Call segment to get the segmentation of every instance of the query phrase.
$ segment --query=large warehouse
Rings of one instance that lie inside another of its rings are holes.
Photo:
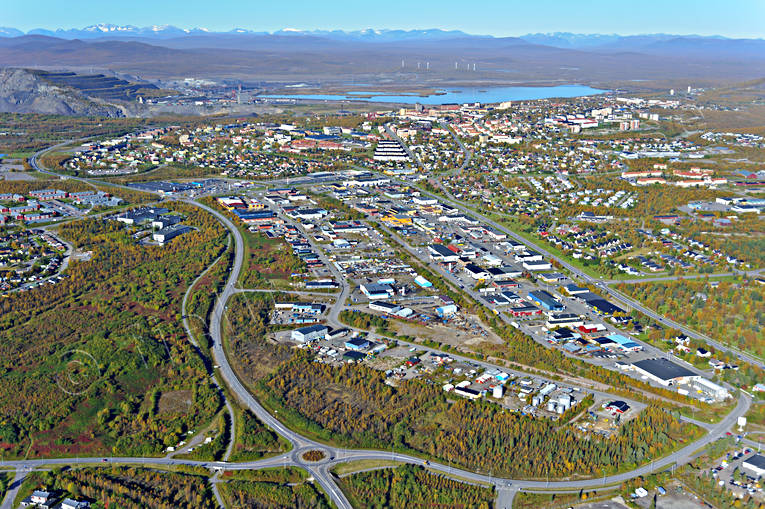
[[[439,244],[432,244],[428,246],[428,251],[432,260],[438,262],[450,263],[458,261],[459,257],[458,254],[452,251],[443,245]]]
[[[545,309],[549,311],[563,311],[566,307],[556,299],[549,293],[543,290],[530,291],[528,295],[530,300],[539,304]]]
[[[702,377],[692,371],[663,358],[656,358],[652,359],[647,359],[635,362],[632,365],[637,372],[653,381],[657,382],[665,386],[669,386],[677,384],[686,384]]]
[[[308,343],[325,337],[328,331],[327,326],[316,324],[296,329],[291,332],[291,339],[301,343]]]

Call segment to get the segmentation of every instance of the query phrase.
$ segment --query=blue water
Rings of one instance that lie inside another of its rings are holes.
[[[549,87],[523,87],[517,86],[495,87],[462,87],[458,89],[446,91],[445,95],[433,95],[425,97],[414,95],[377,95],[361,98],[353,95],[365,92],[348,92],[348,94],[300,94],[278,95],[261,95],[257,97],[265,98],[324,100],[349,100],[371,102],[394,103],[417,103],[429,105],[435,105],[457,103],[497,103],[507,101],[530,100],[552,98],[565,98],[595,95],[606,91],[582,85],[560,85]]]

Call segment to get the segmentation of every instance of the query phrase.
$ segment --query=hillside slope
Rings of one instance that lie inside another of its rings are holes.
[[[0,71],[0,112],[53,114],[114,117],[124,116],[124,112],[120,107],[95,101],[70,88],[58,86],[25,69],[3,68]]]

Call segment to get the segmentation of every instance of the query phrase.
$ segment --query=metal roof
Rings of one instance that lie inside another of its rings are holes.
[[[685,377],[698,376],[696,373],[690,370],[663,358],[656,358],[654,359],[647,359],[635,362],[633,365],[652,375],[665,381]]]

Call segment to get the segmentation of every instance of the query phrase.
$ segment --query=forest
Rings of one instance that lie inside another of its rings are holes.
[[[753,217],[741,217],[731,226],[714,227],[711,223],[692,224],[687,227],[688,236],[728,255],[749,264],[752,269],[765,268],[765,234],[763,234],[762,219]]]
[[[156,454],[169,445],[176,445],[182,434],[211,420],[222,404],[217,389],[210,382],[202,359],[187,339],[180,322],[180,303],[186,286],[225,248],[225,231],[213,217],[186,203],[171,206],[198,230],[183,237],[185,242],[174,242],[162,247],[137,245],[129,232],[116,223],[91,218],[60,225],[58,233],[79,249],[93,251],[91,261],[73,261],[61,283],[39,290],[17,293],[0,301],[0,407],[2,411],[2,446],[6,458],[26,452],[30,457],[110,454]]]
[[[71,117],[56,115],[2,113],[0,117],[0,122],[5,132],[0,138],[0,152],[15,154],[21,153],[28,154],[68,139],[90,136],[117,136],[133,130],[150,122],[136,118],[128,118],[114,119],[94,117]]]
[[[224,285],[233,256],[233,250],[230,245],[218,261],[199,279],[190,293],[186,306],[186,311],[189,327],[194,338],[204,349],[209,349],[211,340],[206,328],[217,296]]]
[[[381,509],[385,508],[400,509],[410,508],[455,509],[488,509],[493,507],[494,489],[456,481],[444,475],[429,472],[422,467],[410,465],[403,465],[399,467],[357,473],[341,478],[340,485],[353,506],[362,509]]]
[[[340,312],[338,317],[340,321],[352,327],[377,331],[379,333],[383,333],[388,331],[388,320],[380,316],[357,310],[351,310],[345,309]]]
[[[238,372],[247,373],[246,380],[258,380],[273,372],[281,363],[291,358],[292,354],[292,349],[286,346],[277,344],[266,339],[269,328],[269,313],[273,306],[273,298],[267,294],[253,293],[251,294],[235,294],[228,302],[228,309],[223,321],[224,340],[229,351],[229,361]]]
[[[459,464],[469,469],[511,476],[540,478],[549,473],[561,477],[609,473],[631,468],[668,451],[698,434],[692,427],[681,423],[662,410],[651,406],[633,420],[624,424],[614,439],[597,439],[581,435],[571,426],[559,426],[551,421],[523,416],[483,401],[449,401],[444,391],[418,380],[407,381],[396,387],[386,385],[384,374],[363,365],[347,366],[338,368],[316,363],[304,352],[300,352],[257,385],[263,401],[296,428],[324,439],[332,439],[350,446],[377,448],[393,447],[399,450],[422,454]]]
[[[19,493],[18,499],[28,496],[34,489],[42,489],[55,492],[63,497],[72,497],[79,500],[89,500],[93,509],[119,508],[124,509],[217,509],[216,501],[209,487],[207,477],[204,473],[163,471],[146,468],[124,467],[107,467],[103,468],[57,469],[49,471],[32,472],[27,475]]]
[[[231,418],[227,411],[223,410],[214,418],[210,427],[204,431],[204,436],[212,440],[208,443],[203,443],[195,446],[191,452],[183,452],[174,456],[180,459],[186,459],[202,461],[219,461],[223,460],[228,445],[231,439]]]
[[[4,499],[7,490],[11,483],[13,478],[12,474],[4,472],[0,472],[0,500]]]
[[[284,445],[277,434],[269,428],[264,425],[251,411],[246,409],[237,416],[235,433],[236,441],[229,461],[250,461],[259,459],[267,455],[281,452],[285,449]]]
[[[245,243],[245,263],[242,270],[239,283],[244,288],[271,288],[276,280],[288,280],[293,273],[303,273],[306,269],[306,265],[300,258],[293,254],[291,247],[283,239],[270,239],[260,232],[254,233],[243,231]]]
[[[91,185],[75,180],[61,180],[55,177],[45,178],[41,178],[30,181],[4,181],[0,182],[0,193],[16,193],[26,195],[31,191],[49,188],[58,189],[71,193],[85,191],[93,191],[94,188],[119,197],[123,199],[123,204],[139,204],[157,200],[156,196],[136,190],[124,188],[116,188],[104,185]]]
[[[564,509],[586,501],[590,502],[612,498],[616,494],[612,491],[601,494],[595,491],[588,492],[582,491],[578,493],[541,493],[521,492],[517,493],[513,500],[513,509]]]
[[[633,284],[621,284],[618,289],[658,312],[722,342],[750,352],[761,357],[765,355],[765,337],[762,332],[765,328],[765,287],[754,281],[720,281],[717,287],[711,287],[709,281],[703,279],[691,280],[681,280]]]
[[[288,483],[238,480],[231,480],[219,485],[220,492],[227,506],[234,508],[273,509],[289,508],[296,509],[329,509],[333,507],[322,489],[317,485],[311,482]]]
[[[294,429],[323,440],[330,440],[347,446],[386,449],[392,447],[402,451],[430,456],[475,470],[520,477],[541,477],[552,471],[559,477],[600,474],[629,468],[668,451],[698,435],[699,430],[678,421],[661,409],[650,407],[624,426],[614,439],[597,439],[580,435],[572,426],[562,426],[544,419],[536,419],[504,410],[488,402],[450,401],[443,391],[420,380],[411,380],[394,387],[386,384],[384,374],[362,364],[334,367],[314,362],[310,352],[291,349],[266,340],[268,311],[272,303],[265,296],[236,298],[229,304],[229,324],[225,331],[235,369],[270,411],[276,411]]]

